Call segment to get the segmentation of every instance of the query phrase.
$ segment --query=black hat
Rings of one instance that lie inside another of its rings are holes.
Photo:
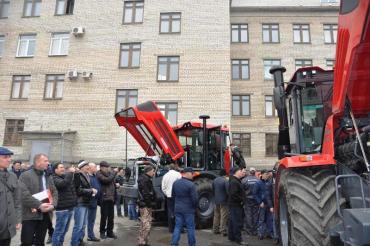
[[[147,165],[146,167],[145,165],[144,172],[145,173],[147,173],[155,169],[154,168],[152,165]]]
[[[230,171],[230,175],[234,175],[237,171],[241,170],[244,168],[237,166],[233,166],[231,170]]]
[[[192,173],[193,173],[193,168],[191,167],[187,167],[185,168],[184,168],[182,172],[185,173],[189,172]]]
[[[8,149],[4,147],[0,147],[0,155],[13,155],[14,153]]]
[[[101,166],[99,167],[110,167],[110,165],[105,161],[101,161],[99,165]]]
[[[262,170],[261,171],[261,175],[265,173],[268,173],[268,170],[264,169]]]

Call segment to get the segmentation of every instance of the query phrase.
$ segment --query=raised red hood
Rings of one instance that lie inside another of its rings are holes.
[[[343,0],[341,6],[338,25],[338,33],[336,55],[336,61],[334,77],[333,96],[333,113],[343,113],[346,97],[347,95],[351,103],[354,114],[359,115],[367,114],[370,110],[370,8],[370,0]],[[358,2],[357,7],[354,3]]]
[[[169,124],[154,102],[150,101],[128,108],[116,114],[115,117],[119,126],[125,127],[128,131],[136,140],[147,154],[148,156],[157,155],[164,153],[170,155],[173,160],[180,158],[184,153],[184,151],[174,132]],[[156,144],[150,144],[154,142]]]

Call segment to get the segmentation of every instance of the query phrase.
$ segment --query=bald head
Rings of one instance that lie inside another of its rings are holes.
[[[97,170],[97,167],[95,163],[90,162],[88,165],[89,165],[89,173],[92,174],[96,174]]]

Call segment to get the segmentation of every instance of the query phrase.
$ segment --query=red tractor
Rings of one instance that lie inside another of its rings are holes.
[[[160,156],[162,165],[158,165],[157,175],[154,177],[153,182],[158,199],[157,209],[155,211],[155,217],[163,217],[160,215],[165,215],[165,201],[163,193],[161,191],[161,180],[166,171],[166,164],[173,162],[177,162],[180,167],[193,167],[195,171],[194,183],[197,185],[198,198],[197,221],[197,227],[207,227],[212,223],[214,206],[212,187],[212,181],[218,176],[221,169],[225,169],[228,172],[230,168],[230,154],[227,146],[229,130],[222,126],[217,126],[205,123],[209,116],[199,116],[204,122],[188,122],[172,127],[169,124],[154,102],[150,101],[128,108],[116,114],[115,116],[119,126],[124,126],[140,145],[148,156]],[[123,186],[123,195],[127,197],[137,197],[137,184],[135,178],[139,175],[143,165],[152,164],[145,158],[140,158],[136,163],[134,170],[134,181]]]
[[[284,67],[273,67],[270,71],[275,77],[274,100],[279,118],[279,139],[278,143],[279,161],[275,167],[275,221],[280,233],[281,244],[285,246],[292,245],[309,246],[330,245],[370,245],[370,197],[369,174],[370,142],[370,0],[342,0],[340,9],[336,55],[336,65],[334,71],[325,71],[318,67],[301,68],[297,70],[289,82],[284,83],[283,77]]]

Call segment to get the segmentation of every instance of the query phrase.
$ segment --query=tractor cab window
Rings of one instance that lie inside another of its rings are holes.
[[[300,89],[300,98],[301,103],[300,107],[301,115],[301,145],[301,149],[303,153],[312,153],[319,152],[321,149],[324,125],[325,124],[323,98],[322,94],[321,87],[312,86]]]

